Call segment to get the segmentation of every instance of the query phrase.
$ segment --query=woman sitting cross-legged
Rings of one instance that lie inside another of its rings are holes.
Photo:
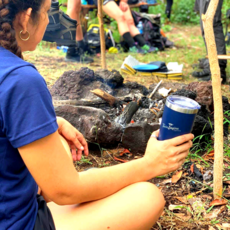
[[[118,29],[120,34],[123,38],[129,48],[129,51],[135,53],[150,53],[155,52],[158,50],[154,47],[152,47],[148,45],[143,37],[140,33],[138,29],[135,25],[129,6],[127,3],[127,0],[103,0],[103,11],[110,17],[116,20],[118,24]],[[95,0],[95,4],[97,4],[97,0]],[[137,43],[138,45],[134,44]]]
[[[50,94],[44,80],[33,65],[23,60],[22,51],[33,51],[42,39],[48,22],[48,13],[51,4],[51,0],[0,0],[0,163],[0,230],[8,230],[101,230],[105,229],[124,230],[146,230],[151,228],[162,213],[165,202],[162,194],[156,186],[146,181],[154,177],[174,171],[182,165],[191,147],[193,135],[189,134],[165,141],[158,141],[155,136],[150,137],[144,157],[124,164],[77,173],[72,161],[80,160],[83,150],[85,155],[88,155],[88,146],[83,136],[72,125],[62,118],[56,118]],[[158,135],[157,131],[154,135]]]

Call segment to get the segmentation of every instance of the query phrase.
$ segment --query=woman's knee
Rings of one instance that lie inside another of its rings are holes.
[[[126,21],[128,25],[129,26],[135,26],[134,21],[132,17],[128,17],[127,19],[126,17]]]
[[[140,199],[142,199],[143,204],[146,205],[146,209],[148,209],[151,213],[151,209],[153,212],[152,212],[153,214],[156,210],[157,211],[161,213],[163,211],[165,204],[165,200],[163,195],[159,189],[153,184],[148,182],[139,182],[141,183],[137,183],[137,187],[135,190],[139,192],[140,192]]]
[[[118,22],[116,23],[121,23],[124,22],[122,23],[126,22],[125,15],[124,16],[123,12],[119,12],[116,17],[115,20]]]

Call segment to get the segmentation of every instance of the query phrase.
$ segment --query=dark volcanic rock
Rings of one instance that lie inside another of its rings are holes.
[[[130,150],[133,154],[140,153],[145,153],[146,146],[152,132],[160,128],[159,124],[153,124],[151,125],[146,122],[137,122],[139,123],[128,124],[130,125],[126,126],[124,133],[122,137],[122,146],[125,148]]]
[[[124,78],[121,75],[118,71],[114,70],[110,71],[105,69],[99,69],[95,71],[95,76],[97,76],[97,77],[102,79],[103,82],[107,84],[112,88],[117,88],[123,85]]]
[[[95,76],[93,70],[87,69],[89,68],[83,67],[85,68],[82,68],[78,71],[69,71],[64,73],[55,83],[52,87],[50,91],[53,98],[54,99],[60,100],[73,99],[90,99],[97,98],[94,94],[89,91],[98,88],[103,90],[109,93],[111,93],[111,88],[106,84],[101,82],[101,79],[97,76]]]
[[[114,89],[114,96],[120,97],[125,96],[129,94],[139,94],[146,95],[148,94],[148,90],[145,86],[141,85],[136,82],[128,82],[125,84],[123,84],[123,86],[116,89]]]
[[[223,110],[226,111],[230,111],[230,105],[228,101],[228,98],[224,96],[222,96],[223,104]]]
[[[197,93],[196,101],[200,104],[202,105],[206,105],[208,108],[213,106],[213,97],[212,86],[211,81],[207,82],[193,82],[189,84],[186,88],[186,89]]]
[[[210,117],[212,117],[211,113],[207,110],[205,105],[201,105],[201,107],[198,112],[197,114],[202,117],[206,119],[207,121],[209,117],[211,120],[212,118]]]
[[[206,119],[205,118],[198,115],[197,115],[195,119],[194,126],[193,125],[192,133],[193,133],[195,137],[203,134],[207,134],[211,135],[212,133],[212,128],[210,122]]]
[[[177,90],[177,91],[171,94],[171,95],[175,95],[187,97],[191,99],[195,100],[196,96],[197,96],[195,92],[189,90],[183,89],[179,90]]]
[[[100,109],[89,107],[77,106],[66,105],[55,108],[56,115],[64,118],[71,123],[74,127],[78,129],[89,142],[98,143],[102,146],[109,146],[118,144],[121,140],[122,132],[122,127],[116,123],[111,121],[107,113]]]

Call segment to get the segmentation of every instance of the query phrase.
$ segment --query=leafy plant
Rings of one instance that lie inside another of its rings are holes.
[[[81,160],[76,163],[80,165],[84,164],[88,164],[92,165],[93,163],[88,159],[83,156],[82,156]]]

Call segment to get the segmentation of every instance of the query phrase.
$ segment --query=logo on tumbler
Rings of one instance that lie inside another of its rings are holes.
[[[164,124],[166,123],[163,123],[163,128],[167,128],[166,129],[178,132],[182,131],[178,128],[176,127],[175,126],[174,128],[172,123],[168,123],[168,127],[167,125]]]

